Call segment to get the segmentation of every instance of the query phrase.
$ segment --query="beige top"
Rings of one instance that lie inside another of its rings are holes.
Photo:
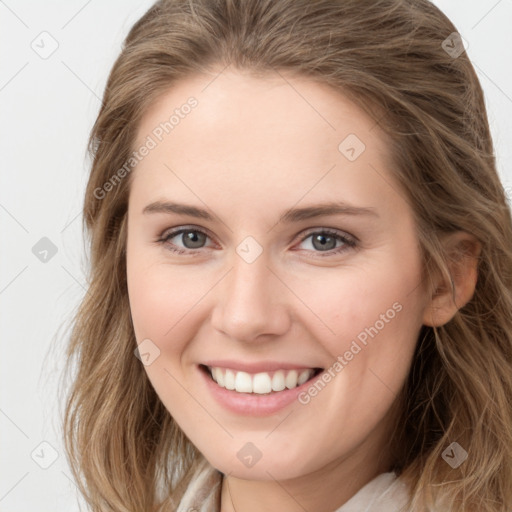
[[[406,512],[405,505],[408,495],[406,485],[392,472],[380,474],[362,488],[347,502],[334,512]],[[222,481],[223,474],[211,466],[205,459],[191,481],[178,507],[177,512],[220,512]]]

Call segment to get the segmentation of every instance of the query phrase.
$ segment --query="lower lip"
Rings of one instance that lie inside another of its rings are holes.
[[[286,407],[295,401],[300,393],[306,390],[320,374],[302,384],[295,388],[269,394],[240,393],[233,390],[229,390],[218,385],[211,377],[208,373],[198,366],[199,371],[205,381],[207,386],[215,399],[223,406],[229,410],[238,414],[253,416],[263,416],[270,415],[279,411]]]

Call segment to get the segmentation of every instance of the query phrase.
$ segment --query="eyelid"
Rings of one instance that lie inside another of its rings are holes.
[[[302,232],[301,235],[302,236],[301,241],[302,241],[309,236],[314,233],[326,233],[341,237],[347,239],[347,240],[355,243],[361,241],[357,237],[349,233],[339,229],[334,228],[322,227],[317,227],[313,228],[309,228]]]
[[[184,225],[179,225],[171,227],[166,228],[162,230],[159,236],[163,237],[172,233],[176,233],[180,231],[185,230],[196,231],[201,232],[210,236],[209,230],[200,226],[192,224],[182,224]]]
[[[314,233],[321,233],[334,236],[343,242],[345,246],[340,247],[326,251],[307,251],[315,253],[319,256],[333,256],[350,249],[355,249],[359,243],[359,239],[355,236],[351,234],[336,228],[320,227],[313,227],[301,232],[298,236],[300,237],[297,243],[302,243]],[[173,238],[187,231],[194,231],[200,233],[213,240],[213,238],[207,229],[193,225],[183,225],[170,228],[166,228],[158,237],[157,242],[166,244],[169,238]],[[207,247],[203,247],[196,250],[190,249],[174,248],[169,250],[174,252],[191,256],[199,254],[201,250]]]
[[[182,225],[171,228],[167,228],[158,235],[157,242],[165,243],[167,239],[175,237],[183,232],[190,231],[195,231],[203,234],[212,240],[214,238],[207,229],[198,226],[192,225]]]
[[[357,242],[361,241],[354,235],[336,228],[330,228],[323,226],[317,226],[319,227],[308,228],[297,236],[303,236],[299,239],[302,241],[313,233],[320,232],[325,232],[347,238],[348,239]],[[159,239],[167,238],[171,234],[176,235],[185,230],[197,231],[202,233],[212,239],[214,238],[207,229],[194,225],[183,225],[172,228],[165,228],[158,236]]]

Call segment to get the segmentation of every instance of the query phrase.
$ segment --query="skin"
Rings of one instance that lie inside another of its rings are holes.
[[[131,311],[137,342],[149,338],[161,353],[146,369],[149,379],[171,415],[207,460],[224,474],[221,511],[331,511],[342,505],[378,474],[389,470],[390,456],[387,449],[396,412],[393,406],[409,370],[421,324],[442,325],[472,296],[477,275],[471,259],[459,260],[456,302],[448,292],[431,294],[421,280],[421,260],[413,214],[393,176],[385,137],[373,120],[338,92],[308,79],[275,74],[257,78],[247,73],[228,69],[219,74],[192,76],[174,85],[146,112],[138,128],[138,144],[192,95],[200,102],[132,171],[128,214],[127,275]],[[328,368],[347,351],[358,334],[374,324],[396,302],[403,307],[324,389],[306,405],[297,402],[274,414],[258,418],[230,413],[212,399],[196,365],[208,359],[223,358],[250,361],[270,359]],[[278,222],[284,210],[337,200],[374,210],[377,215],[327,215],[291,223]],[[175,213],[142,213],[151,202],[171,200],[207,209],[216,218],[212,221]],[[353,248],[336,239],[323,251],[310,235],[328,227],[358,239]],[[162,242],[161,234],[182,226],[205,230],[209,236],[190,246],[181,234]],[[355,134],[367,147],[352,163],[337,148],[348,134]],[[236,247],[250,235],[263,251],[252,264],[237,255]],[[253,467],[245,467],[236,454],[247,442],[253,443],[263,455]],[[471,238],[461,232],[451,239],[452,247]],[[188,252],[184,255],[171,252],[172,244]]]

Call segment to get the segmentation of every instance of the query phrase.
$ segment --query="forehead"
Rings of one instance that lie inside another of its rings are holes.
[[[321,198],[334,201],[341,198],[364,202],[372,195],[386,201],[385,187],[389,188],[392,181],[386,164],[389,159],[386,137],[371,117],[333,88],[304,77],[290,76],[280,72],[256,77],[247,73],[226,70],[218,74],[192,76],[177,82],[150,107],[140,122],[135,147],[139,147],[149,138],[156,144],[136,166],[132,185],[138,190],[153,194],[178,187],[190,198],[209,191],[250,203],[263,193],[279,202],[283,196],[296,201],[305,195],[312,200]],[[390,186],[389,194],[396,195],[397,187]]]
[[[293,136],[292,143],[324,139],[329,143],[339,143],[349,129],[363,140],[383,147],[385,135],[379,131],[376,121],[340,93],[328,85],[303,76],[290,76],[283,72],[269,72],[264,75],[255,76],[247,72],[231,70],[217,73],[194,75],[176,82],[153,103],[142,118],[138,132],[138,141],[174,116],[171,139],[177,139],[184,126],[193,127],[198,138],[202,135],[215,135],[216,143],[229,145],[229,140],[223,140],[223,135],[233,135],[235,130],[238,140],[250,139],[252,146],[266,142],[268,134],[279,135],[274,145],[286,143]],[[192,109],[185,107],[189,98],[194,98],[198,105]],[[182,115],[180,108],[192,111]],[[209,136],[203,142],[209,142]]]

